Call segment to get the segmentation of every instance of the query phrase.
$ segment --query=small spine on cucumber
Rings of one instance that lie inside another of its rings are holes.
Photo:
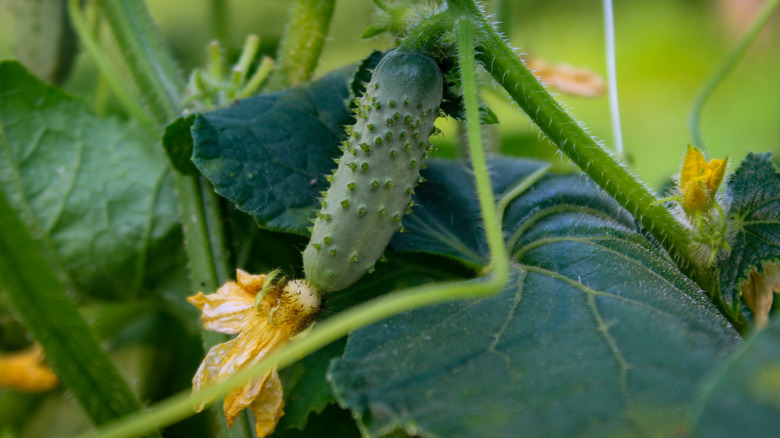
[[[441,72],[434,60],[420,53],[394,50],[388,53],[377,66],[363,96],[358,100],[354,113],[356,123],[347,129],[347,138],[342,144],[343,154],[334,173],[328,177],[331,185],[320,201],[322,208],[316,215],[310,241],[303,254],[304,269],[307,280],[322,291],[337,291],[352,285],[365,274],[373,271],[375,262],[380,259],[395,232],[400,231],[402,217],[413,208],[412,195],[417,184],[421,182],[420,172],[431,149],[428,139],[435,129],[434,122],[438,116],[442,98],[443,84]]]

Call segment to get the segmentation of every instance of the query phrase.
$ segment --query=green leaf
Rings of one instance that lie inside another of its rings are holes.
[[[276,430],[299,429],[310,428],[308,421],[310,414],[321,414],[328,404],[335,404],[336,400],[326,379],[326,372],[331,360],[344,354],[345,338],[319,350],[311,355],[280,371],[280,375],[285,391],[285,413]],[[440,264],[427,255],[424,262],[416,260],[412,257],[394,257],[389,262],[378,265],[376,272],[349,288],[324,297],[324,318],[336,315],[341,311],[358,303],[392,291],[421,284],[462,278],[451,264],[442,259]]]
[[[306,236],[319,192],[327,188],[324,176],[335,166],[329,158],[339,156],[338,144],[342,135],[341,126],[352,124],[352,118],[347,107],[349,72],[341,69],[310,84],[276,93],[254,97],[239,101],[233,106],[199,116],[193,127],[194,149],[193,161],[202,174],[212,182],[217,192],[254,217],[263,228]]]
[[[169,159],[174,168],[181,173],[187,175],[197,175],[198,171],[192,162],[193,144],[191,128],[194,123],[196,118],[195,113],[189,115],[180,117],[166,126],[162,139],[162,142]]]
[[[82,102],[34,78],[18,62],[0,62],[0,189],[53,265],[69,274],[78,289],[96,296],[125,297],[142,293],[149,272],[158,266],[156,254],[170,253],[170,239],[178,236],[178,215],[171,177],[164,154],[153,140],[134,124],[94,116]]]
[[[766,263],[780,263],[780,174],[773,161],[772,153],[756,154],[750,153],[729,179],[727,185],[727,198],[731,203],[727,216],[730,228],[730,234],[734,237],[729,240],[731,251],[728,258],[719,264],[722,294],[727,303],[732,303],[740,296],[742,283],[748,279],[750,272],[756,270],[763,275]]]
[[[73,304],[66,296],[67,286],[61,280],[63,274],[52,265],[4,197],[0,193],[0,221],[3,225],[0,231],[0,289],[7,294],[10,302],[33,336],[43,347],[49,364],[95,424],[103,424],[142,408],[134,396],[126,382],[121,378],[114,365],[102,349]]]
[[[728,437],[741,436],[750,437],[775,436],[780,428],[780,318],[776,318],[765,328],[748,341],[727,363],[722,366],[707,384],[699,408],[694,436],[701,437]]]
[[[321,413],[311,414],[304,430],[290,429],[280,429],[281,423],[272,436],[275,438],[308,438],[325,436],[343,438],[358,438],[361,436],[349,412],[340,408],[334,404],[330,404]]]
[[[303,430],[307,423],[310,413],[320,414],[328,405],[336,402],[329,385],[325,378],[327,367],[332,359],[343,354],[346,339],[341,339],[323,348],[279,372],[284,389],[285,413],[277,428],[280,432],[287,429],[296,429]]]
[[[679,272],[668,257],[636,231],[632,219],[583,175],[546,176],[516,198],[507,209],[503,224],[512,254],[511,280],[500,294],[490,298],[437,305],[402,314],[350,334],[344,357],[334,362],[328,375],[340,404],[353,410],[365,435],[376,437],[402,427],[410,434],[445,436],[510,436],[520,431],[529,436],[667,435],[690,427],[687,411],[692,391],[704,376],[739,344],[739,336],[695,284]],[[473,186],[467,170],[454,163],[436,163],[430,168],[437,175],[421,187],[421,204],[411,217],[427,210],[458,241],[485,260]],[[538,166],[521,160],[495,159],[490,162],[495,192],[504,194]],[[440,252],[440,241],[427,245],[432,252]],[[446,221],[460,218],[451,228]],[[411,236],[422,231],[409,227]]]
[[[489,256],[483,232],[479,206],[473,186],[470,182],[472,172],[464,163],[433,159],[428,161],[428,168],[421,173],[427,181],[417,189],[414,200],[421,205],[403,219],[403,224],[410,232],[396,234],[389,247],[395,251],[418,252],[440,255],[453,259],[474,270],[487,265]],[[509,237],[518,226],[515,222],[521,222],[542,210],[560,205],[564,209],[587,207],[604,210],[602,214],[615,219],[628,226],[633,227],[633,219],[609,197],[597,190],[587,177],[581,174],[572,174],[567,176],[545,177],[535,185],[532,192],[528,194],[530,201],[524,204],[513,203],[507,214],[508,221],[504,228]],[[508,192],[526,177],[544,165],[539,161],[496,158],[488,160],[488,165],[492,172],[492,186],[498,197]],[[561,204],[561,197],[566,194],[566,203]]]

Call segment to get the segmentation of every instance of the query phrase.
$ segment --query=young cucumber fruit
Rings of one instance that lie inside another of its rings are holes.
[[[378,64],[362,98],[357,103],[354,125],[347,129],[348,139],[342,143],[343,154],[334,173],[329,177],[331,185],[321,201],[322,207],[315,220],[310,241],[303,254],[304,269],[307,280],[322,291],[337,291],[354,283],[366,273],[372,271],[374,264],[382,255],[394,233],[400,229],[402,216],[412,208],[411,196],[420,178],[420,171],[430,147],[428,139],[433,132],[442,98],[443,85],[441,72],[438,66],[431,58],[416,52],[391,51]]]

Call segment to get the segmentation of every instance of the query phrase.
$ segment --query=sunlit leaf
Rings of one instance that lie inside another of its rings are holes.
[[[18,63],[7,61],[0,64],[0,189],[37,241],[45,248],[52,260],[69,274],[78,288],[94,295],[119,297],[141,294],[150,272],[166,265],[171,257],[155,257],[156,251],[170,252],[170,242],[163,239],[174,238],[178,227],[177,205],[165,156],[155,140],[134,124],[95,116],[81,101],[37,80]]]

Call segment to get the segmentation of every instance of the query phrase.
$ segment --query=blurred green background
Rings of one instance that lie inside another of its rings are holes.
[[[747,29],[763,0],[616,0],[615,9],[618,85],[625,147],[635,173],[655,188],[678,169],[686,145],[691,141],[688,120],[694,98],[710,74]],[[718,88],[703,110],[702,129],[709,158],[730,156],[732,171],[747,152],[780,151],[780,17],[776,15],[736,68]],[[604,35],[600,0],[516,0],[510,24],[512,42],[521,52],[553,64],[565,63],[605,76]],[[207,43],[213,38],[211,10],[218,1],[196,0],[188,1],[158,0],[146,2],[185,73],[204,62]],[[385,36],[362,41],[359,36],[370,22],[374,5],[368,0],[339,0],[319,69],[320,73],[357,61],[375,49],[388,49],[392,44]],[[284,0],[224,0],[229,24],[228,35],[224,44],[235,55],[247,33],[260,34],[264,53],[272,54],[284,27],[290,2]],[[552,146],[538,140],[537,128],[501,93],[485,93],[485,98],[501,120],[502,151],[512,154],[555,155]],[[558,99],[608,147],[613,147],[607,96],[588,98],[560,95]],[[14,6],[19,0],[0,0],[0,58],[14,57]],[[94,73],[82,56],[63,87],[77,94],[89,93]],[[458,136],[454,121],[439,122],[445,134],[436,140],[449,156]],[[486,78],[485,85],[492,88],[493,82]],[[488,1],[487,8],[492,11],[495,5]]]

